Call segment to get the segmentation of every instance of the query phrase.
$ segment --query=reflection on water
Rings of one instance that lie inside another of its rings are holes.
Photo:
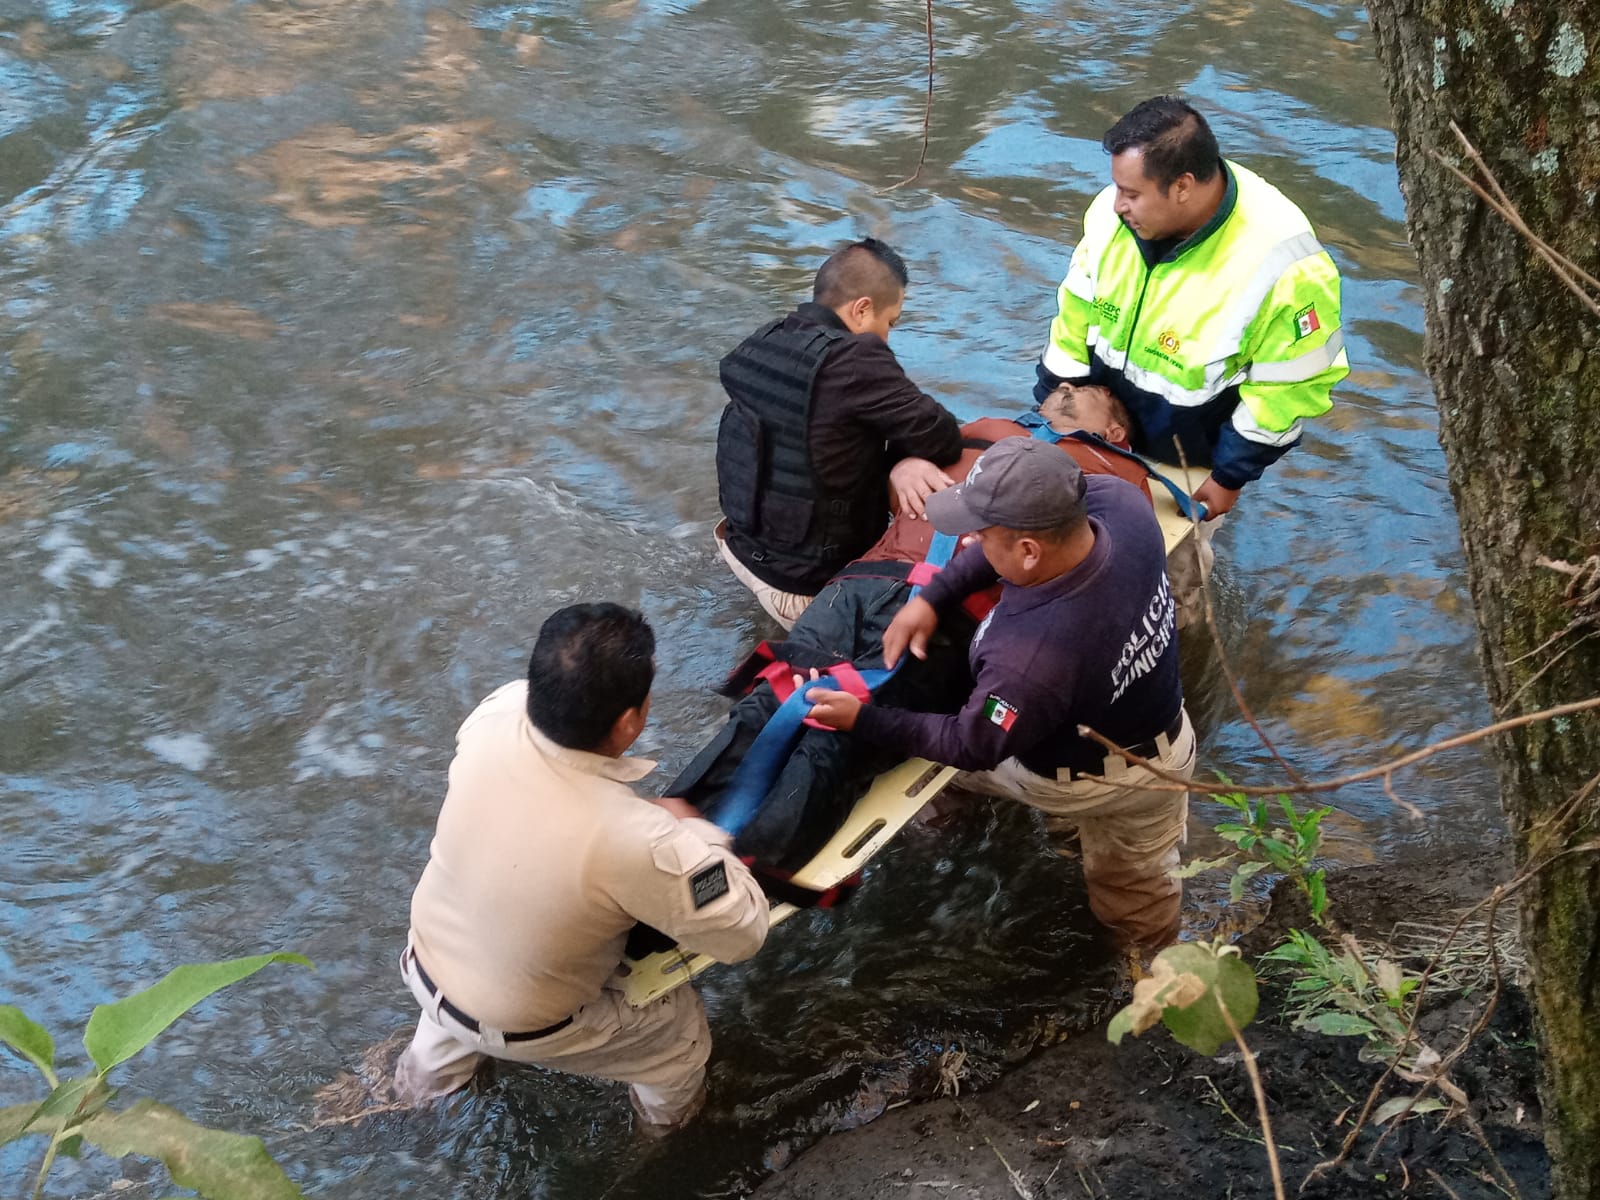
[[[1301,200],[1343,269],[1353,372],[1336,409],[1229,521],[1218,588],[1228,653],[1266,730],[1309,776],[1327,776],[1482,718],[1468,607],[1420,346],[1418,307],[1380,86],[1359,9],[1349,4],[1048,4],[1007,0],[938,9],[939,75],[928,164],[916,186],[880,193],[915,164],[922,116],[922,12],[859,3],[735,4],[722,0],[436,6],[412,0],[10,0],[0,23],[0,544],[8,585],[0,602],[1,994],[66,1036],[90,1008],[186,960],[291,946],[318,961],[316,974],[280,969],[211,1004],[128,1070],[131,1086],[180,1100],[196,1116],[261,1131],[309,1191],[330,1196],[685,1195],[726,1191],[781,1163],[817,1132],[866,1120],[901,1095],[926,1092],[941,1050],[961,1043],[980,1082],[1030,1045],[1082,1025],[1106,1004],[1110,973],[1083,912],[1081,882],[1027,814],[990,808],[892,849],[848,908],[790,921],[751,965],[713,972],[705,986],[718,1041],[713,1105],[701,1129],[663,1147],[632,1142],[615,1088],[523,1072],[432,1110],[310,1129],[314,1094],[411,1017],[393,970],[459,718],[521,665],[538,619],[561,603],[604,595],[643,606],[660,634],[661,674],[646,750],[675,772],[722,710],[705,688],[766,626],[710,549],[717,355],[803,292],[825,251],[862,232],[889,237],[912,262],[913,290],[895,347],[914,375],[965,416],[1014,410],[1024,398],[1082,208],[1106,174],[1098,135],[1130,103],[1158,89],[1185,88],[1213,110],[1225,147]],[[1489,770],[1472,754],[1424,763],[1400,783],[1428,820],[1416,827],[1373,786],[1343,792],[1333,851],[1350,862],[1411,842],[1476,841],[1496,825]],[[1202,646],[1185,654],[1205,761],[1235,776],[1270,777],[1271,765]],[[117,1177],[110,1167],[64,1163],[62,1188],[86,1195]],[[5,1074],[0,1104],[27,1094],[21,1075]]]

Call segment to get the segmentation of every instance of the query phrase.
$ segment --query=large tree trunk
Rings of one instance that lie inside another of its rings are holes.
[[[1490,701],[1505,717],[1584,698],[1600,690],[1600,637],[1580,644],[1590,625],[1543,645],[1581,614],[1563,601],[1570,577],[1537,563],[1539,556],[1576,563],[1600,550],[1600,319],[1567,290],[1531,246],[1439,163],[1433,152],[1475,174],[1448,124],[1457,121],[1534,231],[1591,275],[1600,276],[1600,7],[1594,0],[1370,0],[1370,13],[1395,115],[1400,176],[1424,287],[1428,366],[1438,397],[1441,433],[1462,532]],[[1568,1199],[1600,1196],[1600,854],[1580,852],[1560,858],[1522,891],[1522,929],[1545,1066],[1542,1093],[1557,1194]],[[1600,716],[1591,713],[1523,728],[1498,740],[1502,798],[1522,866],[1555,816],[1600,768]],[[1600,833],[1600,806],[1592,792],[1559,836],[1569,847]]]

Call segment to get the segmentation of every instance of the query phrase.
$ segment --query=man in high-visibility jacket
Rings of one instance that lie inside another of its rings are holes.
[[[1195,493],[1213,520],[1231,510],[1242,490],[1300,439],[1303,421],[1329,411],[1331,388],[1349,373],[1340,321],[1339,273],[1302,212],[1276,188],[1236,163],[1224,160],[1204,116],[1179,98],[1163,96],[1141,102],[1104,135],[1113,181],[1088,207],[1082,236],[1058,293],[1059,309],[1038,367],[1038,401],[1062,381],[1104,383],[1120,398],[1134,419],[1134,448],[1176,464],[1178,441],[1190,465],[1209,467],[1210,473]]]

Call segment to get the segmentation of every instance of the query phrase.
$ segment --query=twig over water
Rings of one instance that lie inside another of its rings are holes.
[[[931,115],[934,93],[934,59],[935,55],[932,0],[926,0],[927,59],[927,85],[921,149],[916,167],[912,174],[880,190],[880,195],[912,183],[919,177],[927,156],[930,139]]]

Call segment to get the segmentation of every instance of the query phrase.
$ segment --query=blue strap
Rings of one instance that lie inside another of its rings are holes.
[[[1095,447],[1133,462],[1143,469],[1148,477],[1158,481],[1170,492],[1181,514],[1191,521],[1203,521],[1207,514],[1206,505],[1195,500],[1174,481],[1155,470],[1140,456],[1088,431],[1078,430],[1065,435],[1055,431],[1039,413],[1031,412],[1016,418],[1016,423],[1028,428],[1033,438],[1055,444],[1069,438]]]
[[[770,717],[744,756],[717,805],[717,823],[728,832],[737,836],[754,816],[792,753],[802,734],[804,721],[812,706],[804,697],[810,689],[818,687],[840,690],[842,685],[829,674],[796,689]],[[925,561],[942,568],[954,553],[958,540],[954,535],[935,533]],[[895,674],[904,662],[904,656],[895,669],[869,669],[856,671],[869,690],[875,692]],[[922,589],[913,587],[913,596]]]

